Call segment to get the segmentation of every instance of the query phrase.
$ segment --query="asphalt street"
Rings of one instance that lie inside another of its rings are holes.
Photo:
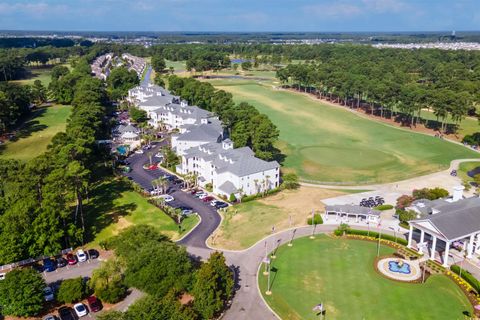
[[[174,207],[178,207],[182,206],[189,207],[201,217],[201,222],[193,231],[177,243],[188,247],[207,248],[205,243],[210,234],[217,228],[220,223],[221,219],[215,208],[190,194],[183,191],[179,186],[169,183],[168,193],[176,199],[168,204]],[[151,181],[165,175],[172,175],[166,171],[161,169],[153,170],[144,170],[142,166],[149,162],[148,152],[155,154],[167,143],[164,140],[153,148],[141,154],[134,154],[127,158],[132,172],[124,174],[145,189],[152,189]]]

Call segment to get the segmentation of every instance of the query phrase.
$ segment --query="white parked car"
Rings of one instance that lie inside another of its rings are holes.
[[[212,200],[210,203],[210,204],[213,208],[216,204],[218,200]]]
[[[84,253],[83,249],[79,249],[76,254],[79,262],[83,262],[87,260],[87,256],[85,252]]]
[[[78,317],[82,317],[87,315],[88,314],[88,310],[87,309],[83,303],[78,303],[74,305],[74,309],[77,316]]]
[[[199,198],[200,199],[202,200],[208,196],[208,194],[206,193],[204,193],[200,195]]]
[[[141,149],[139,149],[134,152],[137,154],[142,154],[145,152]]]
[[[50,286],[46,286],[48,287],[45,287],[43,291],[44,291],[44,298],[46,302],[49,302],[54,300],[54,294],[53,290]]]
[[[164,157],[162,153],[158,152],[160,153],[157,153],[153,156],[159,158],[163,158]]]
[[[173,196],[167,195],[165,195],[164,198],[165,202],[170,202],[175,200]]]

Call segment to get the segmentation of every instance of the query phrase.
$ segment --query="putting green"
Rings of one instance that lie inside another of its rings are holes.
[[[464,319],[463,312],[473,312],[472,307],[467,298],[453,281],[442,275],[430,276],[424,284],[399,283],[385,278],[375,272],[373,265],[376,254],[376,243],[363,241],[342,239],[333,239],[321,234],[314,239],[304,238],[293,241],[293,247],[283,246],[278,249],[276,254],[277,258],[272,261],[271,287],[272,295],[268,296],[264,294],[267,284],[267,277],[259,272],[259,283],[260,289],[270,307],[283,319],[320,319],[312,309],[316,304],[323,303],[326,311],[324,319],[402,319]],[[393,253],[393,249],[382,245],[380,255],[387,255]]]
[[[236,102],[245,101],[257,107],[259,111],[268,115],[280,131],[280,140],[278,146],[286,156],[283,165],[285,169],[296,172],[303,181],[319,183],[368,184],[397,181],[446,169],[453,159],[478,158],[479,154],[460,145],[433,137],[394,127],[359,116],[345,108],[331,106],[301,94],[275,89],[273,82],[257,82],[250,80],[208,80],[216,87],[232,93]]]

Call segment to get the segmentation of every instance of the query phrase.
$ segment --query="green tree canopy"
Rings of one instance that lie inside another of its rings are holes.
[[[42,310],[44,301],[43,290],[46,285],[41,275],[32,269],[19,269],[8,272],[4,280],[0,281],[0,304],[2,314],[6,315],[22,317],[35,316]]]

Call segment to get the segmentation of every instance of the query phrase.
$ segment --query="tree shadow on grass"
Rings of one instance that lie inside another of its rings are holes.
[[[32,112],[31,116],[19,127],[17,129],[14,136],[9,140],[13,142],[20,140],[18,139],[26,138],[32,135],[34,133],[44,130],[49,127],[41,123],[37,119],[45,114],[47,108],[41,108]]]
[[[134,203],[130,203],[119,205],[115,205],[115,200],[119,198],[123,192],[132,190],[129,184],[125,181],[121,179],[113,179],[99,183],[94,187],[92,195],[84,207],[85,212],[87,213],[87,229],[88,231],[85,237],[86,241],[89,242],[94,240],[97,234],[107,227],[119,221],[122,217],[126,216],[136,209],[137,205]]]

